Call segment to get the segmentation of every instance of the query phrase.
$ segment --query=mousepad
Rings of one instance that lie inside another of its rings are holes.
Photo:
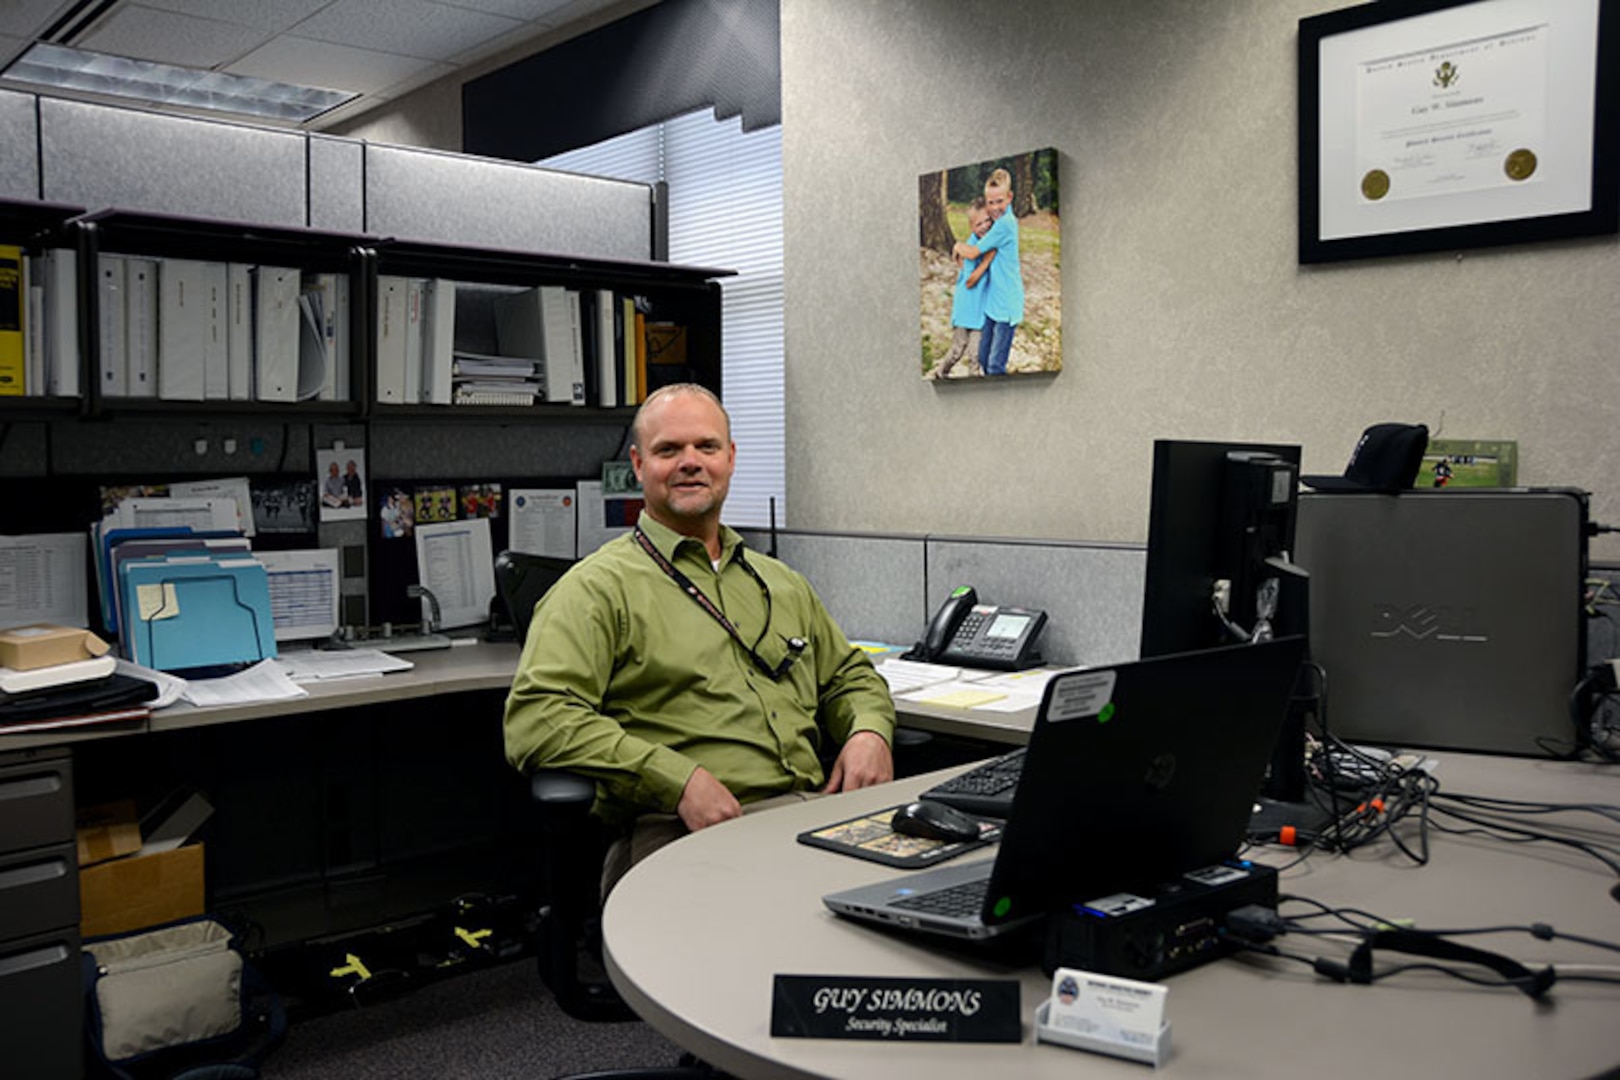
[[[980,820],[980,838],[975,841],[948,842],[896,833],[889,824],[895,812],[906,803],[800,833],[796,839],[801,843],[903,869],[930,867],[998,840],[1001,834],[1001,823]]]

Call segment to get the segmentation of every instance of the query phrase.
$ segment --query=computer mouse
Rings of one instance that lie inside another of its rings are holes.
[[[899,808],[893,814],[890,825],[896,833],[947,842],[963,842],[979,839],[981,832],[978,820],[945,804],[922,799]]]

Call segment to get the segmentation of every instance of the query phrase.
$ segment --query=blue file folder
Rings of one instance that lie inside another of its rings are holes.
[[[141,539],[181,538],[199,541],[210,538],[222,538],[240,536],[240,532],[212,531],[194,531],[188,526],[175,526],[120,528],[109,529],[102,533],[99,523],[94,530],[95,542],[94,561],[101,604],[102,624],[109,634],[117,636],[122,633],[123,622],[119,606],[119,597],[122,591],[122,582],[113,565],[112,551],[126,541]]]
[[[121,591],[126,654],[132,661],[160,670],[171,671],[248,664],[277,656],[270,605],[268,575],[264,566],[251,556],[235,558],[161,559],[128,561],[121,566]]]

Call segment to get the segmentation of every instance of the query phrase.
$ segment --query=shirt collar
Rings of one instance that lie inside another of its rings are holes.
[[[643,509],[638,518],[639,527],[664,557],[673,563],[683,545],[691,545],[704,563],[709,561],[707,551],[699,540],[676,532],[658,521]],[[720,562],[722,566],[733,560],[744,543],[741,535],[722,523],[720,530],[721,554]]]

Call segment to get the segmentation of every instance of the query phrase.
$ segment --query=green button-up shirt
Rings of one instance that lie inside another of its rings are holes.
[[[718,570],[711,564],[702,542],[678,534],[643,514],[639,525],[655,547],[723,612],[749,646],[765,631],[755,651],[772,667],[790,654],[789,639],[801,639],[806,646],[780,681],[763,674],[740,645],[628,535],[615,538],[569,571],[537,605],[506,707],[505,742],[508,759],[523,772],[549,766],[574,770],[597,780],[596,814],[615,823],[646,811],[674,812],[691,772],[701,764],[743,803],[824,784],[818,753],[827,737],[840,744],[856,731],[874,731],[891,743],[896,714],[886,686],[866,655],[849,644],[804,577],[776,560],[744,549],[740,535],[724,527]]]

